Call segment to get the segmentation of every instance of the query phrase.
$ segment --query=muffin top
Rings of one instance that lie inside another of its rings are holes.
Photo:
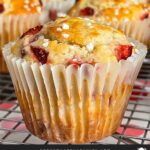
[[[130,20],[142,20],[146,19],[150,17],[150,3],[144,3],[144,1],[139,0],[101,0],[97,1],[89,0],[79,0],[76,5],[70,12],[69,14],[72,16],[95,17],[104,19],[108,21],[112,21],[123,20],[127,21]],[[143,1],[143,3],[141,2]]]
[[[149,18],[150,17],[150,13],[149,6],[142,3],[133,3],[129,4],[127,3],[122,6],[118,5],[117,5],[113,7],[107,7],[103,9],[100,11],[101,15],[101,17],[105,17],[106,20],[111,21],[123,20],[127,21],[132,20],[144,20]]]
[[[84,63],[94,64],[99,63],[116,62],[121,60],[125,60],[129,57],[134,53],[134,48],[123,33],[113,28],[99,24],[92,20],[86,18],[74,17],[66,17],[64,18],[58,18],[55,22],[51,22],[42,26],[38,26],[27,31],[16,41],[11,50],[13,54],[27,61],[34,62],[39,62],[42,64],[63,64],[67,65],[71,64],[80,65]]]
[[[134,4],[136,5],[141,4],[147,4],[148,3],[147,0],[99,0],[99,5],[100,3],[101,7],[105,8],[119,6],[117,7],[121,7],[128,6]],[[80,0],[82,1],[84,0]],[[89,1],[91,0],[87,0]]]
[[[0,14],[8,15],[13,14],[13,15],[20,14],[32,13],[36,13],[41,11],[41,7],[40,0],[0,0]]]

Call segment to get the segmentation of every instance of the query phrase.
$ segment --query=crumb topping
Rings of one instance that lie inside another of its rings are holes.
[[[12,49],[12,53],[17,56],[27,60],[31,62],[38,62],[42,64],[50,63],[53,64],[64,64],[68,65],[69,64],[80,65],[84,63],[88,63],[93,65],[96,63],[116,62],[121,60],[126,59],[132,55],[134,47],[127,39],[125,35],[121,32],[113,28],[99,24],[93,20],[85,18],[75,17],[68,17],[64,18],[57,19],[55,22],[51,22],[42,26],[38,26],[29,30],[20,37],[16,42]]]

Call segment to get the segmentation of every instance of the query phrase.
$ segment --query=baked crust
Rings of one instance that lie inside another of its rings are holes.
[[[86,18],[72,17],[68,17],[66,18],[61,18],[55,21],[56,22],[51,22],[45,25],[41,28],[39,27],[32,29],[28,31],[17,41],[12,50],[13,53],[17,56],[30,61],[35,62],[39,60],[41,63],[46,64],[44,63],[59,64],[67,64],[68,62],[76,60],[76,63],[100,63],[100,62],[104,63],[110,61],[115,62],[117,61],[116,52],[116,48],[120,45],[132,45],[128,41],[125,35],[121,32],[113,28],[99,24],[92,20]],[[43,60],[42,63],[40,58],[35,57],[38,55],[44,55],[41,57],[47,57],[47,61]],[[38,52],[43,54],[36,54],[37,50]]]
[[[87,7],[89,7],[93,9],[94,10],[94,14],[90,16],[87,15],[87,17],[96,18],[94,17],[108,21],[111,21],[115,19],[116,21],[119,20],[138,20],[142,18],[140,17],[146,13],[150,14],[150,3],[146,3],[138,2],[135,0],[127,1],[129,0],[101,0],[97,1],[89,0],[79,0],[74,7],[70,10],[69,15],[72,16],[83,16],[85,17],[86,15],[81,14],[81,10]]]
[[[146,0],[100,0],[96,1],[90,0],[79,0],[69,13],[70,16],[79,16],[91,18],[101,23],[102,24],[108,25],[118,29],[124,32],[125,33],[127,37],[131,37],[143,43],[149,47],[150,47],[150,34],[149,30],[150,18],[150,2]]]

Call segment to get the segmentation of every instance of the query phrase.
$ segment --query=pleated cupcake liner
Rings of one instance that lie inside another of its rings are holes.
[[[38,63],[32,63],[15,56],[11,53],[11,48],[13,43],[5,46],[3,52],[10,74],[12,78],[16,93],[18,99],[25,123],[30,132],[39,138],[53,142],[62,143],[85,143],[100,140],[114,133],[119,126],[126,108],[130,94],[131,94],[134,82],[137,76],[147,52],[145,45],[132,41],[136,46],[136,54],[135,54],[126,60],[122,60],[119,62],[111,62],[104,64],[97,64],[93,66],[89,64],[83,64],[77,68],[73,65],[66,66],[62,64],[58,65],[52,65],[48,64],[42,65]]]
[[[5,73],[9,71],[8,70],[5,62],[2,55],[2,47],[9,42],[16,40],[19,36],[21,36],[24,32],[33,27],[39,24],[39,14],[30,14],[28,15],[0,15],[0,72],[1,72]]]
[[[75,0],[50,0],[52,1],[47,0],[43,0],[43,6],[46,10],[47,7],[47,9],[52,8],[54,8],[61,12],[67,13],[66,12],[75,4]]]
[[[136,20],[130,21],[113,21],[108,25],[110,25],[124,32],[127,36],[139,41],[143,43],[149,48],[150,48],[150,31],[149,33],[150,29],[150,18],[142,20],[140,20],[134,21]]]

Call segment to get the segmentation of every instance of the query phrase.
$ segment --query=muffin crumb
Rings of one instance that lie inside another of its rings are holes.
[[[62,31],[62,29],[61,28],[57,28],[57,31]]]
[[[69,29],[69,25],[64,23],[62,24],[62,28],[66,30]]]
[[[92,43],[88,43],[86,46],[87,50],[90,52],[92,52],[94,48],[94,45]]]
[[[65,33],[61,35],[65,38],[69,38],[69,34],[65,34]]]

